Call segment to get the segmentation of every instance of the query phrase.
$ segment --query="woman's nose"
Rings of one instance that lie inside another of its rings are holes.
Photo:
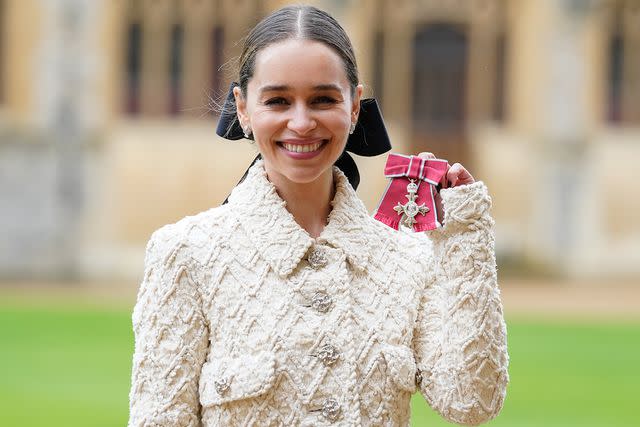
[[[305,106],[298,106],[292,110],[292,115],[288,121],[287,127],[298,134],[304,135],[313,130],[318,125],[312,115],[311,111]]]

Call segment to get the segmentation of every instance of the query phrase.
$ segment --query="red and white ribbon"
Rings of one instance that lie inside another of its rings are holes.
[[[434,195],[436,191],[435,187],[446,173],[449,167],[448,161],[441,159],[426,159],[416,156],[408,156],[391,153],[388,157],[384,172],[386,177],[390,178],[389,184],[376,210],[374,218],[397,230],[403,218],[410,216],[413,229],[417,232],[435,229],[442,226],[437,215]],[[413,180],[418,187],[413,196],[408,190],[408,186]],[[409,206],[412,201],[419,206]],[[416,209],[420,209],[416,214]]]

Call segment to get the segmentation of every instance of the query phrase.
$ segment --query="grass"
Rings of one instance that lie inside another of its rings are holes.
[[[128,411],[128,392],[133,336],[130,324],[130,314],[125,311],[99,311],[68,307],[62,309],[9,307],[3,307],[0,311],[0,341],[3,347],[0,356],[0,362],[4,368],[0,380],[0,426],[126,426]]]
[[[70,302],[65,304],[37,303],[3,299],[0,303],[0,363],[3,368],[0,375],[0,426],[126,426],[133,336],[130,321],[130,308],[91,307]],[[640,417],[635,409],[640,372],[640,324],[553,321],[540,319],[508,319],[511,385],[500,417],[486,425],[518,427],[539,426],[623,427],[640,426]],[[450,426],[429,409],[420,395],[416,394],[413,401],[413,426]]]
[[[640,426],[640,418],[636,409],[638,401],[637,390],[640,381],[640,325],[620,324],[600,324],[523,320],[508,321],[508,331],[510,358],[510,382],[503,410],[497,418],[486,425],[491,426],[512,426],[605,427]],[[414,426],[450,426],[427,408],[421,396],[415,395],[414,402]]]

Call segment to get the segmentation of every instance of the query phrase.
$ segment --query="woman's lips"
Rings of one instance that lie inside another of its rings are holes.
[[[292,139],[279,141],[277,145],[281,148],[286,155],[295,159],[309,159],[318,155],[322,150],[326,144],[327,140],[323,139],[304,140]]]

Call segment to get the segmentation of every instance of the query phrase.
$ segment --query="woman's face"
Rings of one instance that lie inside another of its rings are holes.
[[[256,57],[253,77],[248,82],[246,98],[242,96],[240,89],[236,86],[235,93],[239,119],[244,128],[250,127],[264,161],[266,170],[270,178],[284,179],[297,183],[313,182],[324,173],[330,173],[330,168],[343,152],[351,125],[357,121],[362,86],[358,85],[353,98],[342,60],[333,50],[322,43],[308,40],[290,39],[264,47]]]

